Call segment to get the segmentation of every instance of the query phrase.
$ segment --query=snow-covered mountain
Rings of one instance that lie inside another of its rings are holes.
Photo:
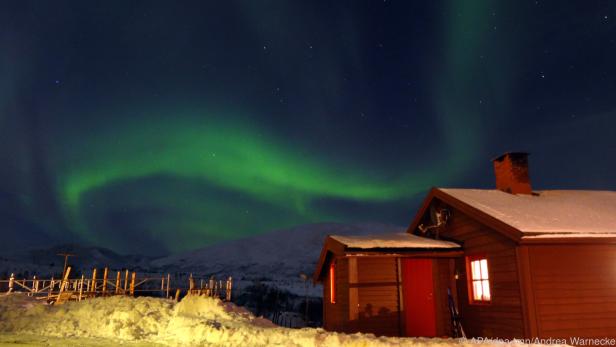
[[[191,272],[198,278],[206,278],[213,274],[219,279],[228,276],[233,276],[238,290],[257,281],[290,291],[303,296],[307,289],[310,295],[321,296],[321,289],[312,285],[311,278],[324,241],[327,235],[363,235],[385,233],[402,232],[404,228],[392,225],[371,223],[359,224],[319,223],[294,227],[221,243],[184,253],[155,259],[136,255],[121,255],[104,248],[71,244],[44,248],[25,250],[20,249],[0,254],[0,277],[5,278],[11,273],[44,276],[57,275],[62,272],[63,258],[57,253],[68,252],[77,256],[69,258],[69,263],[74,269],[88,274],[94,268],[108,267],[113,270],[118,270],[126,267],[137,272],[163,273],[173,273],[180,282]],[[309,278],[305,282],[300,276],[303,272]]]
[[[363,235],[383,233],[404,232],[404,227],[382,224],[356,224],[321,223],[298,226],[290,229],[279,230],[246,238],[225,242],[182,254],[156,259],[150,264],[160,272],[173,271],[179,271],[190,272],[202,275],[214,274],[220,276],[230,275],[243,282],[257,280],[265,282],[270,282],[280,288],[286,289],[299,294],[304,294],[306,284],[300,277],[301,272],[311,277],[313,272],[326,236],[331,234],[342,235]],[[311,294],[320,296],[320,289],[314,288],[309,284]]]
[[[68,264],[75,269],[88,273],[94,268],[100,269],[104,267],[119,270],[127,267],[133,270],[140,271],[147,271],[150,267],[151,258],[135,255],[121,255],[102,247],[85,246],[74,244],[65,244],[45,248],[23,249],[18,249],[5,252],[0,257],[0,277],[4,278],[9,273],[45,276],[57,275],[61,273],[63,269],[64,259],[59,253],[69,253],[73,255],[69,258]]]

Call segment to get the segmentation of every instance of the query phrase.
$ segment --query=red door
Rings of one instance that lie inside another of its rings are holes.
[[[424,259],[402,258],[402,273],[404,316],[405,328],[406,336],[415,336],[434,337],[436,333],[435,307],[433,295],[432,259]]]

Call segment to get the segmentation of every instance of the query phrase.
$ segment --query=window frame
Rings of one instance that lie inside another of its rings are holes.
[[[473,255],[466,256],[466,263],[467,283],[469,304],[474,305],[491,305],[493,298],[492,285],[492,277],[490,267],[491,269],[489,258],[484,254],[477,254]],[[475,299],[474,282],[482,282],[486,281],[488,286],[489,296],[486,300],[485,298],[479,299]],[[481,272],[479,279],[473,278],[472,266],[472,262],[481,261],[486,260],[487,275],[486,279]]]

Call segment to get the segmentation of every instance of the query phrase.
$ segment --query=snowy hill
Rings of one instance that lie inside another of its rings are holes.
[[[311,277],[326,236],[331,234],[342,235],[363,235],[383,233],[404,232],[404,227],[382,224],[356,224],[320,223],[300,226],[257,235],[241,239],[229,241],[181,254],[156,259],[134,255],[121,255],[105,248],[71,244],[37,249],[4,252],[0,257],[0,277],[6,277],[11,273],[43,276],[61,273],[64,259],[56,254],[67,251],[77,256],[69,258],[69,264],[87,274],[95,267],[100,269],[106,266],[114,270],[127,267],[138,272],[179,273],[192,273],[197,277],[205,278],[214,275],[221,280],[223,276],[233,276],[238,290],[256,280],[303,296],[308,288],[311,296],[321,296],[321,289],[303,281],[300,277],[301,272]]]
[[[305,286],[299,275],[303,272],[311,277],[326,236],[331,234],[342,235],[362,235],[383,233],[404,232],[404,227],[381,224],[354,224],[320,223],[299,226],[294,228],[275,231],[246,238],[226,242],[178,255],[161,258],[152,262],[152,266],[161,272],[170,271],[182,271],[205,275],[213,274],[222,276],[231,275],[237,279],[245,281],[260,280],[274,284],[278,287],[287,289],[298,294],[304,294]],[[320,295],[320,289],[310,286],[311,295]]]

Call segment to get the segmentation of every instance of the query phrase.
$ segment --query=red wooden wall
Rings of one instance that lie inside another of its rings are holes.
[[[524,329],[521,297],[517,265],[516,250],[516,243],[495,231],[479,223],[457,210],[450,208],[452,215],[449,222],[441,233],[442,238],[452,239],[463,243],[464,250],[466,255],[475,255],[480,254],[486,256],[488,260],[492,300],[490,304],[473,304],[469,303],[466,272],[466,263],[464,258],[457,258],[455,262],[455,271],[460,275],[456,283],[458,304],[462,318],[462,324],[468,336],[475,337],[499,337],[503,338],[524,337]]]
[[[351,286],[357,288],[358,304],[358,310],[357,314],[359,331],[373,333],[376,335],[399,336],[400,332],[400,325],[399,286],[397,268],[397,260],[393,257],[357,257],[357,283]]]
[[[586,244],[564,244],[560,245],[529,245],[521,254],[528,257],[527,262],[531,281],[528,301],[531,314],[535,315],[529,327],[533,335],[543,337],[565,338],[572,337],[609,337],[616,338],[616,245]]]
[[[339,257],[336,261],[336,267],[335,274],[336,280],[335,291],[336,299],[334,304],[330,303],[330,295],[329,278],[327,275],[323,281],[324,291],[324,298],[323,302],[324,316],[324,329],[332,331],[336,331],[347,332],[349,328],[348,325],[349,300],[348,295],[349,291],[348,282],[348,259],[344,257]],[[329,265],[328,263],[327,269],[329,269]]]

